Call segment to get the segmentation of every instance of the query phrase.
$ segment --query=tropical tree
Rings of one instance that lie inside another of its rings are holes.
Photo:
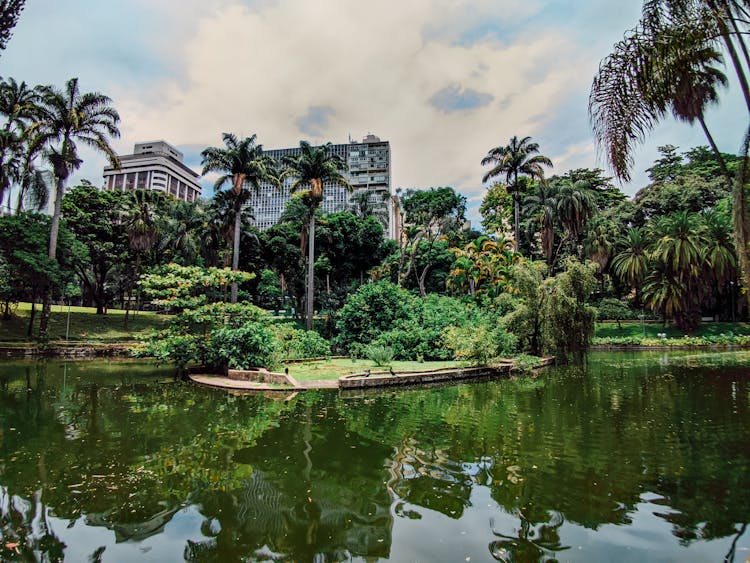
[[[524,198],[524,212],[534,217],[530,226],[538,227],[541,240],[541,247],[549,267],[553,263],[554,249],[555,225],[558,217],[557,208],[557,186],[546,183],[540,182],[536,184],[536,190],[531,194]]]
[[[97,92],[80,93],[77,78],[70,78],[62,91],[50,86],[39,87],[41,99],[37,142],[48,147],[47,157],[52,165],[56,184],[54,207],[50,231],[49,250],[48,254],[51,259],[56,259],[57,239],[61,216],[61,206],[66,182],[71,172],[79,167],[82,162],[78,153],[78,142],[105,154],[113,166],[119,167],[119,160],[109,142],[110,138],[119,137],[119,115],[112,105],[110,98]],[[51,296],[48,292],[44,300],[40,325],[40,337],[46,337],[50,312]]]
[[[332,144],[328,143],[321,146],[312,146],[306,141],[301,141],[298,155],[288,155],[283,158],[284,171],[281,177],[293,179],[290,188],[290,192],[304,191],[304,199],[311,211],[309,220],[308,237],[308,254],[306,316],[306,324],[307,330],[312,330],[313,322],[315,226],[315,211],[323,199],[324,185],[329,184],[342,186],[351,190],[351,186],[344,174],[347,169],[346,162],[340,157],[332,153]]]
[[[552,161],[547,157],[539,153],[539,144],[531,141],[531,137],[525,137],[519,140],[517,136],[513,136],[508,145],[492,148],[481,161],[482,165],[492,165],[490,171],[483,176],[483,183],[497,177],[504,176],[506,184],[512,189],[514,204],[514,226],[515,244],[514,249],[517,253],[519,248],[520,232],[520,194],[519,175],[542,181],[544,177],[544,166],[552,167]]]
[[[127,285],[128,297],[132,292],[133,282],[137,282],[140,272],[142,255],[150,250],[157,243],[159,235],[158,209],[158,202],[163,196],[160,192],[141,190],[136,190],[126,193],[121,204],[121,223],[127,235],[131,251],[135,254],[135,261],[133,269],[133,278]],[[127,327],[130,299],[128,299],[125,317],[125,326]],[[136,297],[136,311],[139,304],[139,293]]]
[[[262,145],[256,145],[256,134],[241,140],[233,133],[223,133],[222,137],[226,147],[209,147],[202,152],[203,175],[212,172],[221,174],[214,184],[214,190],[219,191],[226,183],[231,183],[231,192],[234,196],[232,269],[237,272],[239,265],[239,256],[241,225],[241,211],[247,201],[248,195],[244,187],[252,188],[256,193],[260,191],[261,181],[275,182],[274,160],[263,154]],[[236,304],[238,289],[237,282],[233,280],[231,288],[231,302]]]
[[[0,3],[0,50],[4,50],[11,37],[12,32],[25,5],[25,0],[2,0]]]
[[[24,167],[23,156],[27,145],[34,146],[32,139],[33,127],[29,127],[38,116],[38,109],[39,95],[37,89],[29,88],[25,82],[18,83],[15,79],[9,78],[5,80],[0,80],[0,114],[6,118],[5,123],[0,131],[0,204],[1,206],[4,194],[10,187],[11,183],[19,181],[22,175]]]
[[[746,75],[750,70],[750,56],[744,38],[748,30],[747,10],[750,6],[746,0],[649,0],[644,3],[643,16],[638,26],[615,45],[613,52],[602,61],[592,86],[589,107],[595,135],[616,175],[621,179],[629,180],[635,146],[670,112],[678,118],[690,122],[699,121],[725,176],[729,176],[727,167],[706,126],[703,118],[706,106],[718,100],[717,89],[727,81],[716,65],[721,62],[720,47],[728,54],[740,85],[750,117],[750,84]],[[746,184],[750,176],[750,168],[747,157],[750,146],[750,126],[741,151],[742,162],[733,179],[734,229],[745,286],[750,288],[750,217]]]
[[[638,228],[630,228],[620,240],[619,245],[622,250],[612,259],[612,269],[619,278],[638,294],[638,289],[647,273],[649,265],[649,261],[646,238],[642,229]]]

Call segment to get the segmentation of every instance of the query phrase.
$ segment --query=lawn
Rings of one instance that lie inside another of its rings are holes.
[[[109,309],[107,315],[96,315],[95,308],[79,307],[70,307],[70,316],[69,340],[90,343],[98,342],[109,343],[142,339],[153,330],[163,328],[170,316],[147,312],[140,312],[136,315],[131,311],[126,332],[125,327],[125,310]],[[29,303],[20,303],[15,310],[12,319],[0,320],[0,342],[21,342],[29,340],[27,333],[31,307]],[[68,306],[53,305],[50,321],[49,336],[51,340],[65,340],[68,312]],[[41,305],[37,305],[34,327],[34,335],[38,334],[38,325],[41,312]]]
[[[617,322],[596,324],[595,336],[601,338],[632,337],[639,338],[644,336],[644,329],[646,338],[658,338],[658,333],[665,333],[667,338],[681,338],[686,334],[673,325],[664,325],[660,323],[647,323],[643,325],[639,322],[622,322],[622,328],[618,328]],[[732,332],[735,335],[750,335],[750,324],[746,323],[712,322],[702,323],[692,336],[715,336]]]
[[[377,367],[373,361],[362,359],[333,359],[299,363],[289,363],[284,366],[289,369],[289,375],[300,381],[332,379],[337,379],[342,376],[357,373],[361,373],[368,368],[373,372],[388,371],[387,367]],[[416,371],[455,367],[465,365],[460,362],[454,361],[426,361],[422,362],[412,361],[392,361],[391,366],[396,373],[406,371]]]

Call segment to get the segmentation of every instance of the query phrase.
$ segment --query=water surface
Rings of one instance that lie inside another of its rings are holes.
[[[272,397],[236,396],[175,381],[170,371],[135,362],[0,362],[0,560],[137,561],[481,561],[747,561],[750,551],[750,352],[685,353],[594,354],[585,367],[552,368],[536,377],[424,389],[351,394],[322,391]]]

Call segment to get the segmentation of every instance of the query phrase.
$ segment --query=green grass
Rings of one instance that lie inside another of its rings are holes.
[[[638,321],[623,322],[620,329],[616,322],[608,323],[596,323],[595,336],[599,338],[614,338],[627,337],[640,338],[644,336],[644,329],[646,338],[658,338],[658,333],[664,333],[669,338],[682,338],[686,333],[671,325],[664,326],[660,323],[647,323],[643,325]],[[750,324],[746,323],[711,322],[702,324],[692,335],[697,337],[706,336],[717,336],[721,334],[732,333],[736,335],[750,335]]]
[[[387,371],[389,368],[377,367],[373,361],[362,359],[357,360],[347,359],[333,359],[312,362],[284,364],[289,370],[289,375],[300,381],[336,379],[342,376],[357,373],[362,373],[365,369],[369,369],[373,372]],[[426,370],[455,367],[463,365],[460,361],[427,361],[423,362],[411,361],[392,361],[391,366],[395,372]]]
[[[139,340],[145,337],[153,330],[163,329],[170,316],[147,312],[130,313],[127,332],[124,325],[125,310],[109,309],[107,315],[96,315],[95,308],[79,307],[70,307],[70,323],[69,340],[88,343],[100,342],[105,343]],[[12,319],[0,320],[0,342],[22,342],[30,340],[27,336],[27,331],[31,308],[30,303],[20,303],[13,313]],[[53,305],[50,319],[49,336],[51,340],[65,340],[68,313],[68,306]],[[37,305],[33,334],[38,335],[38,325],[41,312],[41,305]]]

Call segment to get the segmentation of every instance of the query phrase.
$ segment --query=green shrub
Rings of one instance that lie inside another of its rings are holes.
[[[378,366],[382,367],[390,365],[394,357],[394,352],[392,348],[387,346],[371,345],[366,348],[367,357]]]
[[[271,367],[274,363],[274,352],[276,348],[276,341],[272,330],[266,323],[256,322],[249,322],[238,328],[222,328],[213,333],[207,359],[209,365],[224,365],[233,369],[247,369],[255,367]]]
[[[356,292],[350,295],[346,303],[339,312],[339,319],[337,324],[338,334],[336,344],[353,355],[360,355],[363,351],[362,346],[370,345],[380,334],[394,328],[397,321],[414,318],[418,303],[418,299],[405,290],[390,282],[383,281],[378,283],[366,284],[359,287]]]
[[[264,310],[249,304],[241,303],[235,304],[215,303],[186,310],[172,319],[168,328],[155,334],[134,352],[137,356],[152,356],[161,361],[172,363],[182,368],[190,364],[199,364],[214,368],[222,368],[232,364],[233,367],[246,363],[239,359],[239,348],[234,349],[232,330],[246,329],[248,325],[257,328],[266,328],[271,322],[271,317]],[[265,365],[271,359],[263,359],[263,363],[258,365]],[[258,360],[266,357],[262,353]]]
[[[331,351],[330,344],[315,331],[308,331],[297,329],[289,324],[273,325],[273,330],[278,343],[277,356],[281,359],[297,359],[323,357],[331,355]]]
[[[446,328],[444,336],[446,347],[452,351],[455,359],[462,360],[479,365],[483,365],[504,356],[512,355],[516,351],[517,343],[517,338],[506,330],[500,325],[491,326],[485,322],[478,325],[453,326]]]

